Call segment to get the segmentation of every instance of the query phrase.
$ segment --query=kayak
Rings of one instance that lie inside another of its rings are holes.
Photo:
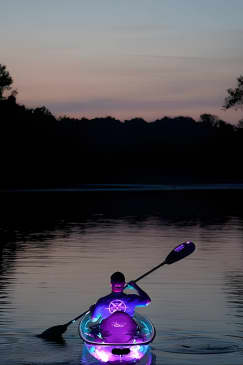
[[[91,327],[91,313],[87,312],[81,319],[79,326],[79,334],[85,345],[85,347],[92,356],[93,357],[103,363],[118,363],[122,362],[127,363],[135,363],[141,359],[142,359],[149,349],[149,345],[153,340],[155,336],[155,329],[151,321],[136,312],[133,318],[129,317],[126,313],[120,312],[116,312],[112,315],[97,325]]]

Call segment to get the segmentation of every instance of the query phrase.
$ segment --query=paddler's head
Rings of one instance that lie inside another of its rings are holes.
[[[125,286],[125,277],[123,273],[119,272],[116,272],[111,275],[111,282],[112,292],[117,293],[121,293],[123,290]]]

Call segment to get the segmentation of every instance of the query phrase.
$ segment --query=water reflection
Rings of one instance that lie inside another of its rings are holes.
[[[4,324],[8,323],[10,319],[6,319],[5,316],[5,311],[4,307],[12,305],[9,297],[9,291],[11,290],[11,286],[13,283],[11,277],[14,270],[14,266],[16,259],[16,244],[12,243],[7,247],[3,246],[5,245],[0,246],[0,324]]]
[[[242,271],[232,272],[227,273],[225,279],[225,290],[227,294],[227,303],[229,310],[229,317],[233,320],[235,324],[238,328],[238,331],[242,334],[240,335],[238,334],[239,337],[243,338],[242,331],[243,333],[243,276],[243,269]]]
[[[81,345],[74,325],[65,336],[65,344],[52,344],[36,339],[34,335],[53,325],[62,324],[82,312],[98,297],[108,290],[108,277],[110,272],[121,268],[125,270],[128,278],[134,278],[158,264],[176,244],[189,238],[197,243],[197,252],[185,261],[147,278],[142,284],[153,298],[153,303],[146,313],[156,324],[159,340],[154,345],[157,364],[205,364],[205,358],[182,358],[165,352],[161,344],[166,343],[176,347],[174,340],[180,336],[187,343],[192,336],[203,335],[207,338],[217,337],[223,341],[227,335],[233,338],[242,337],[243,325],[243,276],[242,263],[243,243],[242,239],[243,223],[242,197],[224,193],[176,193],[170,194],[98,194],[86,196],[82,194],[33,194],[29,200],[25,195],[5,198],[0,208],[0,312],[1,350],[5,349],[2,359],[4,365],[17,365],[25,363],[39,364],[75,363],[73,358],[80,359]],[[217,362],[221,364],[241,365],[243,353],[237,352],[233,357]],[[9,352],[15,342],[16,354]],[[208,365],[217,363],[207,358]]]
[[[54,194],[42,193],[6,195],[1,203],[0,212],[1,222],[0,231],[2,244],[10,242],[24,241],[27,236],[39,241],[48,239],[48,235],[55,235],[58,230],[67,235],[72,232],[72,227],[78,224],[81,231],[82,230],[102,224],[109,224],[110,220],[124,219],[128,224],[141,225],[149,218],[153,217],[158,219],[162,224],[175,225],[193,225],[198,224],[202,227],[225,224],[233,216],[242,216],[242,202],[243,196],[239,194],[236,201],[234,196],[235,192],[175,192],[173,193],[162,193],[132,194],[118,193],[86,195],[82,194],[66,194],[58,193]]]
[[[228,315],[234,322],[237,327],[239,332],[242,333],[243,331],[243,320],[242,322],[243,314],[243,261],[243,246],[242,233],[243,229],[242,222],[242,217],[236,220],[239,224],[235,227],[238,232],[240,238],[237,247],[231,247],[231,255],[229,255],[228,260],[234,261],[234,265],[231,269],[225,272],[225,290],[227,297],[227,305],[229,309]],[[239,260],[235,261],[233,257],[237,255]],[[241,333],[241,338],[243,338]]]

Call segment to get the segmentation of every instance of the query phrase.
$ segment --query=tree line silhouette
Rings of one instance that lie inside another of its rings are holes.
[[[158,183],[168,179],[176,181],[181,178],[190,180],[195,179],[202,181],[231,180],[238,181],[243,178],[242,163],[242,156],[243,134],[242,123],[234,126],[210,114],[202,114],[198,122],[190,117],[180,116],[172,118],[164,117],[148,123],[143,118],[134,118],[123,122],[112,117],[87,119],[87,118],[54,117],[46,107],[28,108],[17,103],[16,98],[17,93],[14,89],[8,96],[4,96],[4,92],[11,90],[12,78],[8,79],[8,85],[2,88],[0,71],[0,114],[1,118],[0,131],[1,177],[0,185],[2,188],[17,187],[36,187],[69,186],[90,183],[122,183],[143,182]]]

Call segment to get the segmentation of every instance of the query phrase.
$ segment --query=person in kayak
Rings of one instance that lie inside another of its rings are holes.
[[[99,299],[95,305],[90,308],[92,314],[91,316],[91,320],[93,323],[99,321],[99,322],[107,318],[116,312],[123,312],[127,314],[132,318],[136,307],[143,307],[149,305],[151,302],[151,300],[147,293],[140,288],[135,282],[131,281],[126,285],[124,273],[116,272],[111,275],[111,284],[112,292],[108,295]],[[125,294],[123,291],[125,286],[129,289],[133,289],[137,291],[137,294]]]

